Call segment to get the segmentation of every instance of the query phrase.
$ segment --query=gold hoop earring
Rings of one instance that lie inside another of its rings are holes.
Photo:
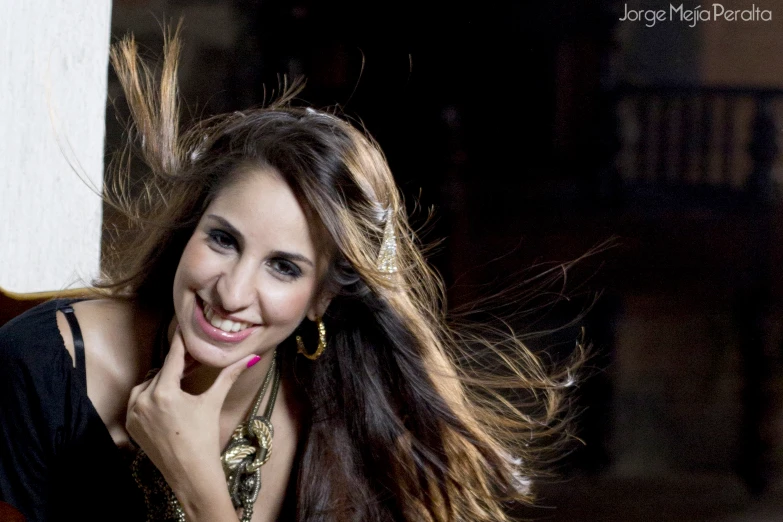
[[[297,344],[298,353],[313,361],[319,358],[325,350],[327,345],[326,340],[326,329],[322,318],[316,319],[319,341],[316,350],[312,353],[307,353],[301,336],[297,335],[295,339]]]

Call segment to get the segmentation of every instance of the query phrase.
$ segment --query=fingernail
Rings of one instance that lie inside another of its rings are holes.
[[[261,357],[257,355],[255,355],[247,364],[247,368],[250,368],[261,360]]]

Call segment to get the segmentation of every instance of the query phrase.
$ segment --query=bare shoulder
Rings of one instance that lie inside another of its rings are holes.
[[[129,339],[128,330],[132,323],[133,310],[134,306],[130,301],[107,299],[98,299],[79,302],[74,304],[73,308],[84,339],[85,351],[89,356],[101,358],[116,350]],[[57,317],[57,324],[64,341],[66,348],[74,360],[74,347],[72,331],[63,312],[58,310]]]
[[[73,308],[82,333],[85,352],[88,396],[117,443],[125,442],[124,421],[127,400],[131,389],[140,382],[149,367],[152,341],[154,337],[154,320],[138,310],[134,302],[126,300],[98,299],[74,303]],[[72,333],[64,313],[57,312],[57,324],[67,349],[75,361]]]
[[[83,334],[88,330],[87,325],[94,322],[93,317],[96,312],[113,301],[106,299],[79,302],[73,305],[75,314],[78,309],[77,319]],[[73,335],[65,314],[62,310],[58,310],[56,316],[57,325],[64,342],[65,346],[71,357],[75,362],[74,342]]]

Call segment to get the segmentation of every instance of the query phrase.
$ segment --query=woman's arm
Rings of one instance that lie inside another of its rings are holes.
[[[238,520],[228,492],[220,459],[220,412],[228,391],[254,356],[249,356],[223,369],[211,387],[201,395],[192,395],[183,391],[180,384],[184,369],[185,350],[181,334],[177,330],[161,371],[152,379],[135,387],[130,396],[126,426],[129,433],[163,475],[179,501],[189,521],[219,521]]]

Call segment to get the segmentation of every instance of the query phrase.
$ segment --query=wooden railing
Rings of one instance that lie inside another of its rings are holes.
[[[615,93],[617,114],[619,149],[616,166],[620,178],[627,187],[641,186],[654,187],[686,186],[710,190],[741,192],[762,198],[772,197],[774,190],[772,172],[778,153],[777,123],[783,116],[783,89],[688,86],[622,86]]]

